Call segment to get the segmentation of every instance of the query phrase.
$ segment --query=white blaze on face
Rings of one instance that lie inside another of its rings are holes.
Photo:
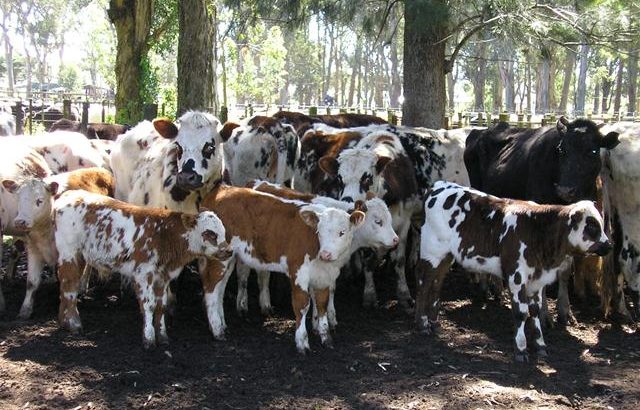
[[[374,198],[366,201],[367,212],[364,223],[354,232],[354,243],[357,240],[359,246],[365,247],[382,248],[389,248],[394,246],[398,243],[399,239],[392,225],[392,216],[387,206],[384,201],[378,198]]]
[[[366,193],[361,191],[361,182],[363,178],[373,178],[374,181],[371,187],[376,186],[375,182],[379,177],[375,169],[378,158],[374,151],[369,149],[351,148],[341,152],[337,159],[339,166],[338,174],[341,178],[344,187],[340,198],[351,198],[353,201],[365,199]]]
[[[18,211],[15,220],[16,222],[21,221],[27,224],[24,228],[31,228],[36,223],[45,219],[49,219],[51,214],[51,192],[47,189],[48,184],[38,179],[29,179],[22,182],[15,194],[17,198]]]
[[[177,135],[174,141],[180,146],[182,153],[178,161],[178,171],[186,170],[191,170],[202,177],[202,182],[205,183],[213,176],[214,172],[221,172],[220,165],[216,166],[215,161],[221,162],[222,154],[220,152],[220,145],[222,141],[218,129],[219,122],[213,115],[206,113],[189,111],[180,117],[180,127]]]
[[[317,230],[320,247],[319,251],[319,255],[326,255],[328,261],[334,261],[350,254],[351,243],[353,238],[354,226],[350,221],[350,215],[345,211],[333,208],[323,208],[325,209],[315,211],[318,218]]]

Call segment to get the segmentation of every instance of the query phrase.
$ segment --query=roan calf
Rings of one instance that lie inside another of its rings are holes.
[[[417,268],[417,295],[416,322],[420,331],[430,335],[435,329],[439,307],[440,292],[444,279],[454,261],[468,271],[492,274],[507,280],[512,296],[512,309],[515,321],[515,361],[522,362],[528,360],[525,327],[527,317],[531,315],[536,331],[535,341],[538,357],[546,356],[546,347],[543,337],[539,316],[544,286],[554,282],[563,271],[570,268],[573,255],[591,253],[603,255],[611,250],[611,244],[603,230],[603,220],[592,202],[582,201],[569,205],[540,205],[530,202],[497,198],[479,191],[443,181],[437,181],[427,196],[425,202],[425,222],[421,230],[420,262]]]
[[[82,326],[77,308],[77,297],[80,278],[86,263],[102,271],[116,271],[132,280],[143,316],[143,346],[148,348],[168,342],[164,317],[167,289],[170,280],[176,278],[186,264],[199,257],[227,260],[232,255],[225,240],[225,230],[219,218],[212,212],[206,211],[193,215],[156,208],[139,207],[104,196],[78,191],[68,191],[55,202],[55,239],[58,252],[60,291],[59,324],[72,332],[79,332]]]

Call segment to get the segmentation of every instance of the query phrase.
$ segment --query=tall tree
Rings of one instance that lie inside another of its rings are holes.
[[[575,66],[575,53],[569,49],[565,49],[565,58],[563,71],[563,83],[560,102],[557,110],[561,113],[566,113],[567,109],[568,100],[572,77]]]
[[[215,5],[209,0],[178,0],[179,27],[177,68],[178,66],[178,108],[178,116],[188,110],[218,110],[214,103],[215,83],[215,72],[216,62],[214,58],[214,42],[216,37],[215,28]]]
[[[9,2],[5,0],[0,1],[2,16],[1,24],[2,32],[2,41],[4,45],[4,53],[6,69],[7,87],[8,95],[13,97],[15,80],[14,79],[13,56],[13,47],[9,35],[9,23],[10,11]]]

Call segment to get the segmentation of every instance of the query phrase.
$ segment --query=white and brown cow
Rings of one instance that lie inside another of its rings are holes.
[[[167,119],[159,118],[152,122],[144,121],[118,138],[111,150],[111,163],[116,182],[116,198],[139,205],[161,207],[184,212],[197,213],[199,200],[222,178],[223,159],[221,147],[222,139],[218,131],[219,121],[213,115],[203,112],[189,111],[181,116],[178,121],[179,126]]]
[[[351,254],[362,248],[371,248],[377,250],[387,250],[398,245],[399,239],[392,227],[392,219],[388,208],[384,202],[372,194],[364,201],[358,201],[351,203],[311,194],[307,194],[264,181],[256,181],[249,186],[258,191],[268,193],[283,199],[295,202],[302,201],[311,204],[315,204],[342,209],[348,212],[361,209],[366,215],[364,223],[355,230],[350,250]],[[249,274],[249,268],[237,266],[238,282],[237,309],[240,314],[246,313],[248,309],[247,300],[247,281]],[[263,314],[269,314],[271,310],[269,287],[269,271],[264,271],[257,272],[260,291],[259,302]],[[337,324],[334,301],[335,286],[332,286],[329,300],[328,313],[329,327],[334,328]],[[317,326],[317,312],[314,308],[314,326]]]
[[[82,190],[99,194],[113,196],[113,178],[110,172],[102,168],[84,168],[69,172],[50,176],[43,179],[36,178],[20,182],[8,179],[2,181],[2,188],[15,195],[18,199],[17,205],[19,209],[13,223],[19,237],[25,241],[27,256],[27,276],[26,293],[18,317],[25,320],[31,316],[33,309],[33,298],[40,284],[44,266],[55,268],[57,261],[57,254],[53,240],[53,206],[54,200],[67,190]]]
[[[636,320],[640,320],[640,221],[638,217],[640,206],[640,161],[640,124],[624,122],[606,126],[601,130],[603,134],[611,131],[618,132],[620,144],[615,150],[602,150],[601,154],[603,163],[601,173],[605,214],[610,224],[614,250],[605,263],[605,269],[603,289],[603,304],[607,315],[611,310],[627,319],[631,318],[625,304],[623,286],[625,281],[631,291]]]
[[[167,289],[170,280],[176,278],[187,263],[199,257],[227,260],[232,255],[225,240],[225,230],[219,218],[212,212],[204,211],[195,215],[156,208],[136,206],[104,196],[80,191],[68,191],[55,202],[55,240],[58,253],[60,293],[59,321],[61,326],[73,332],[79,332],[82,326],[77,307],[78,286],[85,264],[95,267],[100,271],[116,271],[132,280],[143,316],[143,344],[146,349],[168,341],[164,317]]]
[[[326,190],[330,193],[338,193],[338,198],[347,201],[362,200],[368,191],[372,191],[387,203],[393,217],[393,226],[400,238],[400,245],[390,254],[392,264],[397,275],[397,287],[398,301],[407,308],[412,302],[405,276],[406,245],[412,218],[419,215],[422,208],[421,198],[434,181],[443,178],[464,184],[469,182],[463,163],[464,141],[467,130],[457,130],[453,131],[387,126],[371,126],[359,130],[365,134],[352,148],[342,149],[335,158],[326,154],[318,160],[318,165],[328,176],[324,183],[335,188]],[[365,271],[364,305],[374,305],[378,303],[372,273]]]
[[[291,125],[284,124],[274,118],[262,116],[255,116],[242,125],[227,123],[221,132],[224,142],[225,176],[228,183],[237,186],[244,186],[250,181],[256,179],[266,180],[280,184],[291,186],[292,184],[295,162],[299,155],[300,147],[298,136]]]
[[[440,292],[444,279],[454,261],[460,264],[465,270],[495,275],[507,281],[512,295],[512,309],[515,320],[515,361],[528,361],[525,325],[527,317],[531,315],[536,331],[536,344],[538,356],[546,356],[546,349],[539,316],[544,286],[554,282],[560,274],[571,267],[573,255],[591,253],[603,255],[612,249],[603,227],[603,219],[591,201],[582,201],[569,205],[540,205],[530,202],[497,198],[476,190],[445,181],[437,181],[425,199],[425,221],[421,231],[420,263],[417,269],[417,300],[415,317],[419,330],[428,334],[436,329]]]
[[[297,203],[247,188],[232,187],[221,184],[204,198],[202,206],[215,212],[221,219],[225,226],[227,238],[236,258],[251,268],[285,273],[290,278],[293,310],[296,318],[296,347],[301,354],[310,349],[305,321],[310,304],[310,294],[314,292],[319,314],[319,331],[322,343],[326,345],[331,343],[327,311],[330,289],[338,276],[342,266],[348,261],[354,230],[364,222],[365,214],[355,210],[350,216],[346,211],[303,202]],[[209,262],[201,270],[210,327],[214,336],[219,339],[224,337],[225,324],[223,306],[224,290],[234,263]]]

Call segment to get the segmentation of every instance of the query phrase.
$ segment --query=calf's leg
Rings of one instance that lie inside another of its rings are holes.
[[[559,273],[558,284],[558,295],[557,302],[558,316],[557,320],[558,324],[563,327],[569,324],[575,324],[576,320],[572,312],[569,299],[568,290],[568,286],[572,271],[571,267]]]
[[[295,275],[291,275],[292,306],[296,320],[296,328],[295,337],[296,347],[299,353],[305,354],[310,349],[306,327],[306,318],[310,305],[310,299],[309,294],[295,283]]]
[[[535,342],[537,349],[537,353],[538,357],[546,357],[547,355],[546,345],[544,341],[540,319],[540,312],[542,304],[542,288],[530,298],[529,303],[529,314],[533,322],[535,329]]]
[[[245,316],[248,312],[248,297],[247,286],[248,280],[250,273],[250,268],[242,262],[238,262],[236,265],[237,282],[236,309],[239,316]]]
[[[257,271],[257,278],[259,289],[259,303],[262,315],[265,316],[271,316],[273,313],[273,309],[271,305],[271,301],[269,285],[271,272],[267,271]]]
[[[440,292],[445,278],[450,269],[453,259],[451,255],[446,255],[437,266],[433,266],[430,262],[422,259],[416,264],[416,293],[416,302],[415,319],[418,332],[429,335],[435,332],[437,325],[438,313],[440,305]]]
[[[33,306],[33,301],[34,295],[38,288],[41,282],[43,267],[44,269],[44,262],[38,250],[27,242],[27,250],[28,268],[26,286],[26,293],[18,317],[21,319],[27,319],[32,316]]]
[[[330,295],[330,288],[319,290],[314,290],[314,299],[315,303],[314,308],[314,313],[317,308],[317,318],[314,318],[314,327],[318,332],[320,336],[322,344],[328,347],[333,347],[333,343],[331,335],[327,311]]]
[[[229,275],[230,276],[235,264],[235,258],[231,258],[226,261],[220,261],[215,259],[209,260],[202,260],[198,263],[203,285],[205,301],[210,330],[216,340],[225,340],[224,332],[226,325],[224,319],[224,309],[223,304],[224,292]]]
[[[153,273],[151,272],[146,273],[134,278],[134,287],[143,319],[143,345],[146,350],[156,346],[156,333],[154,323],[154,312],[156,308],[156,293],[155,295],[153,284],[148,282],[153,281]]]
[[[60,300],[58,320],[61,327],[66,329],[74,333],[81,332],[82,326],[77,306],[77,300],[78,290],[81,273],[84,268],[84,261],[65,261],[60,264],[58,268],[58,275],[60,286]]]
[[[525,330],[525,326],[529,311],[529,307],[528,298],[526,290],[526,286],[522,283],[522,277],[520,273],[516,272],[516,273],[509,275],[509,287],[512,294],[512,312],[514,317],[515,327],[515,336],[514,340],[515,348],[515,353],[514,357],[516,362],[528,362],[527,344]]]

